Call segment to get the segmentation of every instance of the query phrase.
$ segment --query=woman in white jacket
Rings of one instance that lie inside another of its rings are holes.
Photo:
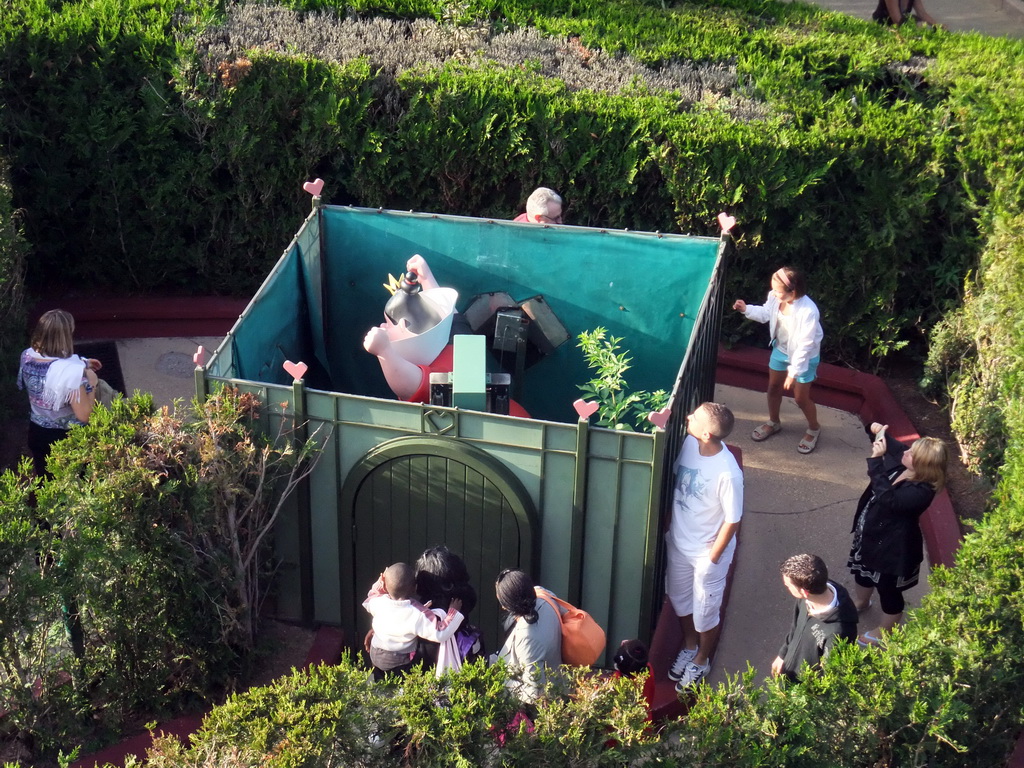
[[[810,394],[820,357],[820,346],[823,336],[817,305],[806,295],[803,275],[792,267],[784,266],[777,270],[771,278],[771,289],[764,305],[750,305],[742,300],[735,301],[733,308],[743,313],[746,318],[769,325],[772,346],[767,394],[769,416],[767,421],[755,429],[751,436],[754,441],[763,441],[781,430],[780,410],[783,392],[792,391],[794,400],[807,420],[807,429],[796,449],[803,454],[811,453],[816,447],[820,431],[815,405]]]

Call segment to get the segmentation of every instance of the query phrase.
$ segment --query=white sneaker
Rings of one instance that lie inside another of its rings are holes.
[[[710,661],[705,665],[701,665],[691,662],[687,665],[684,673],[675,686],[675,689],[679,694],[689,688],[695,687],[710,671],[711,666]]]
[[[687,665],[691,663],[698,653],[697,649],[689,649],[683,648],[678,654],[669,671],[668,676],[670,680],[677,681],[681,679],[685,672]]]

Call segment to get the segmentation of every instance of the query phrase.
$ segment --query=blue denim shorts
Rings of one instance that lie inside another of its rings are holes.
[[[789,357],[780,351],[777,347],[773,347],[769,363],[770,369],[774,371],[787,371],[789,364]],[[816,372],[821,356],[817,356],[809,362],[807,370],[795,379],[798,383],[805,384],[813,382],[816,377]]]

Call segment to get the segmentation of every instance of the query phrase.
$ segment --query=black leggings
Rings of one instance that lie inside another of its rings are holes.
[[[46,460],[50,452],[51,446],[56,442],[67,437],[68,429],[47,428],[31,422],[29,424],[27,445],[32,455],[34,470],[37,477],[49,477],[46,471]]]
[[[891,574],[881,574],[877,583],[858,573],[854,574],[855,581],[859,586],[867,588],[876,588],[882,612],[891,615],[899,614],[904,611],[905,601],[902,592],[909,587],[897,587],[898,576]]]

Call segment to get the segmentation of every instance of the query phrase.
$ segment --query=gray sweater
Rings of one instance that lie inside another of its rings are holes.
[[[536,598],[535,603],[538,619],[536,623],[529,625],[523,617],[514,619],[511,632],[497,656],[510,667],[509,687],[521,701],[531,703],[535,702],[543,690],[551,671],[556,670],[562,664],[561,649],[561,622],[551,605],[541,598]]]

